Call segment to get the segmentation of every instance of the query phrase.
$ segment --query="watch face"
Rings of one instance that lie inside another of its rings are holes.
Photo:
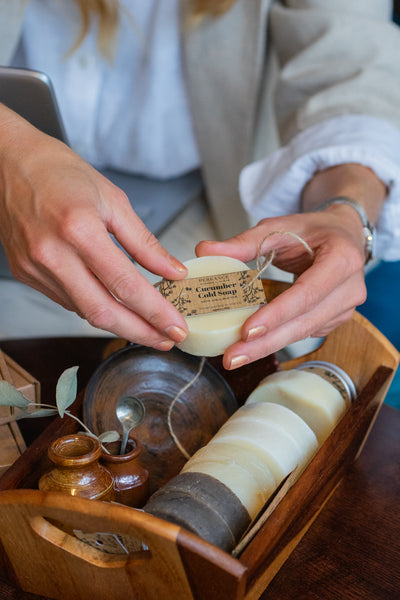
[[[364,227],[365,243],[365,265],[369,262],[374,258],[375,252],[375,231],[373,227]]]

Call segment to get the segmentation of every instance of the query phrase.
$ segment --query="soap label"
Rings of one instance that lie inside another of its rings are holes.
[[[169,280],[163,280],[159,286],[160,293],[172,304],[176,307],[183,316],[191,316],[235,309],[265,304],[266,302],[262,281],[257,277],[258,271],[254,270],[244,270],[244,271],[191,278],[177,281]]]
[[[325,368],[319,366],[315,366],[309,365],[305,370],[312,372],[318,375],[327,381],[337,389],[347,404],[351,401],[348,391],[343,383],[339,377],[334,373]]]

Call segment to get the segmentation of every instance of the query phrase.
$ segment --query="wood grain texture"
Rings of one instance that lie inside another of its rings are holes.
[[[343,478],[310,529],[279,572],[261,596],[262,600],[293,600],[293,589],[298,600],[388,600],[400,597],[400,513],[398,509],[400,493],[400,411],[385,405],[380,412],[363,451],[355,463],[348,468]]]
[[[14,407],[0,406],[0,476],[4,473],[26,449],[25,441],[22,435],[17,421],[12,421],[7,424],[7,419],[14,414]],[[39,382],[35,379],[17,363],[4,353],[0,347],[0,380],[6,381],[21,391],[27,399],[33,402],[40,400],[40,387]]]
[[[263,600],[298,598],[326,600],[341,598],[372,600],[399,596],[400,588],[397,572],[392,573],[400,558],[398,516],[392,505],[400,491],[398,463],[394,457],[400,457],[398,427],[395,445],[392,423],[386,424],[392,432],[392,439],[384,440],[386,450],[383,459],[375,461],[369,471],[362,453],[354,465],[354,459],[363,443],[378,412],[398,361],[398,354],[385,338],[362,317],[355,315],[351,321],[334,331],[320,348],[300,360],[312,359],[334,361],[353,377],[359,392],[358,397],[296,483],[290,489],[256,537],[237,560],[181,529],[149,515],[147,520],[135,521],[108,504],[109,514],[97,507],[106,503],[90,503],[97,508],[90,513],[85,507],[74,505],[68,513],[76,524],[94,532],[99,525],[96,517],[105,517],[102,523],[114,531],[126,526],[130,533],[150,540],[153,534],[164,551],[161,569],[161,579],[151,567],[148,555],[135,556],[129,569],[125,558],[124,576],[116,586],[109,575],[121,567],[116,559],[107,561],[114,566],[101,564],[101,570],[109,573],[104,585],[110,584],[107,598],[177,598],[253,600],[263,594]],[[37,491],[13,490],[32,480],[32,472],[41,468],[44,444],[73,424],[56,418],[50,427],[25,454],[28,464],[19,464],[13,477],[0,480],[1,489],[13,488],[0,494],[7,509],[3,511],[7,533],[2,539],[19,581],[21,577],[18,564],[32,555],[32,537],[26,528],[34,523],[40,540],[40,554],[48,566],[51,562],[43,537],[52,534],[51,546],[60,548],[61,576],[72,578],[71,565],[66,552],[83,577],[92,571],[96,557],[87,560],[78,555],[76,542],[67,541],[36,518],[66,518],[59,512],[36,513],[38,509],[60,510],[49,495],[39,500]],[[71,357],[80,357],[86,373],[101,360],[108,341],[94,340],[85,342],[93,351],[86,362],[80,348],[71,348]],[[9,537],[16,510],[25,524],[18,556],[14,555]],[[66,364],[66,355],[47,365],[38,364],[50,384],[54,386],[54,374],[47,372],[50,364]],[[368,570],[362,576],[363,546],[369,547],[367,565],[376,576],[376,586],[371,582]],[[301,548],[305,544],[310,582],[304,581]],[[381,482],[380,495],[366,485],[369,474]],[[119,596],[119,589],[126,593],[126,574],[137,582],[127,596]],[[287,566],[298,560],[297,575],[283,577]],[[96,597],[92,589],[85,589],[83,596],[62,596],[82,600]],[[58,598],[57,584],[53,580],[44,592]],[[343,535],[347,542],[343,547],[335,534]],[[372,549],[377,538],[377,558],[375,562]],[[322,520],[322,537],[320,543],[317,526]],[[16,508],[17,500],[14,494],[22,494],[22,503]],[[50,341],[45,352],[54,351],[54,341]],[[37,572],[32,570],[29,581],[35,583]],[[382,485],[392,482],[385,497]],[[294,367],[297,361],[289,361],[282,368]],[[31,359],[31,363],[22,363],[34,374]],[[49,576],[49,570],[41,572],[41,579]],[[368,595],[367,584],[372,585],[373,595]],[[349,489],[344,485],[353,472]],[[43,595],[44,588],[36,587],[34,591]],[[340,528],[335,527],[341,509]],[[385,547],[385,535],[391,545],[389,549]],[[341,506],[334,503],[341,493]],[[390,568],[385,563],[385,552],[389,558]],[[251,380],[251,374],[244,379],[247,386]],[[379,454],[379,444],[375,443],[374,452]],[[336,549],[330,557],[330,543]],[[139,575],[136,568],[139,563],[143,569]],[[346,579],[340,582],[342,567]],[[330,595],[318,583],[326,585]],[[381,518],[384,532],[379,532]],[[386,433],[380,430],[380,441]],[[78,582],[67,584],[76,588]],[[382,576],[376,575],[380,567]]]
[[[34,593],[62,600],[81,600],[91,598],[98,600],[137,598],[143,599],[168,598],[173,590],[175,600],[189,600],[193,598],[176,544],[179,528],[170,524],[162,523],[162,532],[158,520],[139,511],[118,505],[75,498],[53,493],[44,493],[34,490],[15,490],[0,494],[0,525],[2,533],[2,543],[13,565],[14,573],[21,588]],[[95,549],[64,532],[64,528],[83,530],[87,532],[105,531],[117,534],[124,534],[140,540],[149,548],[138,553],[110,555]],[[63,523],[62,529],[53,523]]]
[[[187,460],[171,435],[168,423],[168,414],[173,432],[186,452],[190,455],[209,441],[227,419],[238,407],[235,396],[223,376],[206,361],[203,366],[199,357],[193,357],[175,348],[168,352],[164,352],[136,345],[131,345],[108,357],[93,374],[86,389],[83,407],[84,422],[96,435],[113,429],[122,432],[121,425],[116,416],[117,401],[124,396],[134,396],[140,400],[144,408],[144,418],[132,432],[141,442],[140,464],[149,471],[149,488],[151,493],[177,474]],[[174,401],[173,409],[169,414],[170,406]],[[196,379],[201,365],[202,370]]]
[[[204,543],[200,553],[196,538],[182,528],[178,535],[177,542],[182,561],[195,598],[207,600],[213,598],[217,600],[241,600],[244,596],[246,581],[246,567],[226,553],[210,544]]]
[[[346,468],[351,465],[368,430],[370,421],[379,407],[379,393],[391,372],[382,366],[376,373],[305,470],[302,475],[290,489],[270,517],[255,539],[249,544],[239,560],[248,567],[248,598],[258,598],[251,590],[254,585],[258,591],[261,578],[265,587],[294,549],[294,540],[297,544],[343,475]]]

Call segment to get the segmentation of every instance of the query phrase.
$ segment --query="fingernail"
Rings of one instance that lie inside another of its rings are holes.
[[[261,325],[261,326],[254,327],[249,330],[246,339],[246,341],[251,341],[263,336],[266,332],[267,330],[265,326]]]
[[[187,334],[185,330],[178,326],[171,326],[166,329],[166,333],[170,338],[176,342],[181,342],[186,338]]]
[[[155,348],[162,351],[166,351],[170,350],[174,346],[174,342],[171,340],[163,340],[156,345]]]
[[[229,369],[234,369],[240,367],[249,362],[249,357],[245,355],[240,355],[232,358],[229,365]]]
[[[169,261],[173,267],[175,269],[180,272],[185,273],[187,273],[187,268],[177,259],[174,256],[170,255],[168,256],[169,260]]]

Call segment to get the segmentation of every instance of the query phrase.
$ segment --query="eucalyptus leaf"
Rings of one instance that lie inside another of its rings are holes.
[[[78,433],[86,436],[91,437],[97,440],[98,440],[97,436],[93,433],[89,431],[85,430],[79,430]]]
[[[74,402],[77,394],[77,377],[78,365],[67,369],[62,373],[58,380],[56,390],[56,402],[59,414],[63,417],[66,409]]]
[[[18,415],[17,419],[28,418],[38,418],[56,415],[58,412],[56,408],[53,409],[47,408],[43,409],[39,409],[34,411],[24,411],[19,414]]]
[[[57,408],[51,409],[52,408],[38,409],[33,411],[29,409],[20,409],[12,415],[11,414],[7,417],[0,418],[0,426],[6,424],[10,423],[27,418],[37,418],[51,416],[58,414]]]
[[[23,395],[23,394],[12,385],[6,381],[0,381],[0,406],[10,406],[22,408],[26,408],[30,403]]]
[[[114,442],[119,440],[120,439],[120,435],[117,431],[113,430],[105,432],[104,432],[98,436],[98,439],[103,443]]]

